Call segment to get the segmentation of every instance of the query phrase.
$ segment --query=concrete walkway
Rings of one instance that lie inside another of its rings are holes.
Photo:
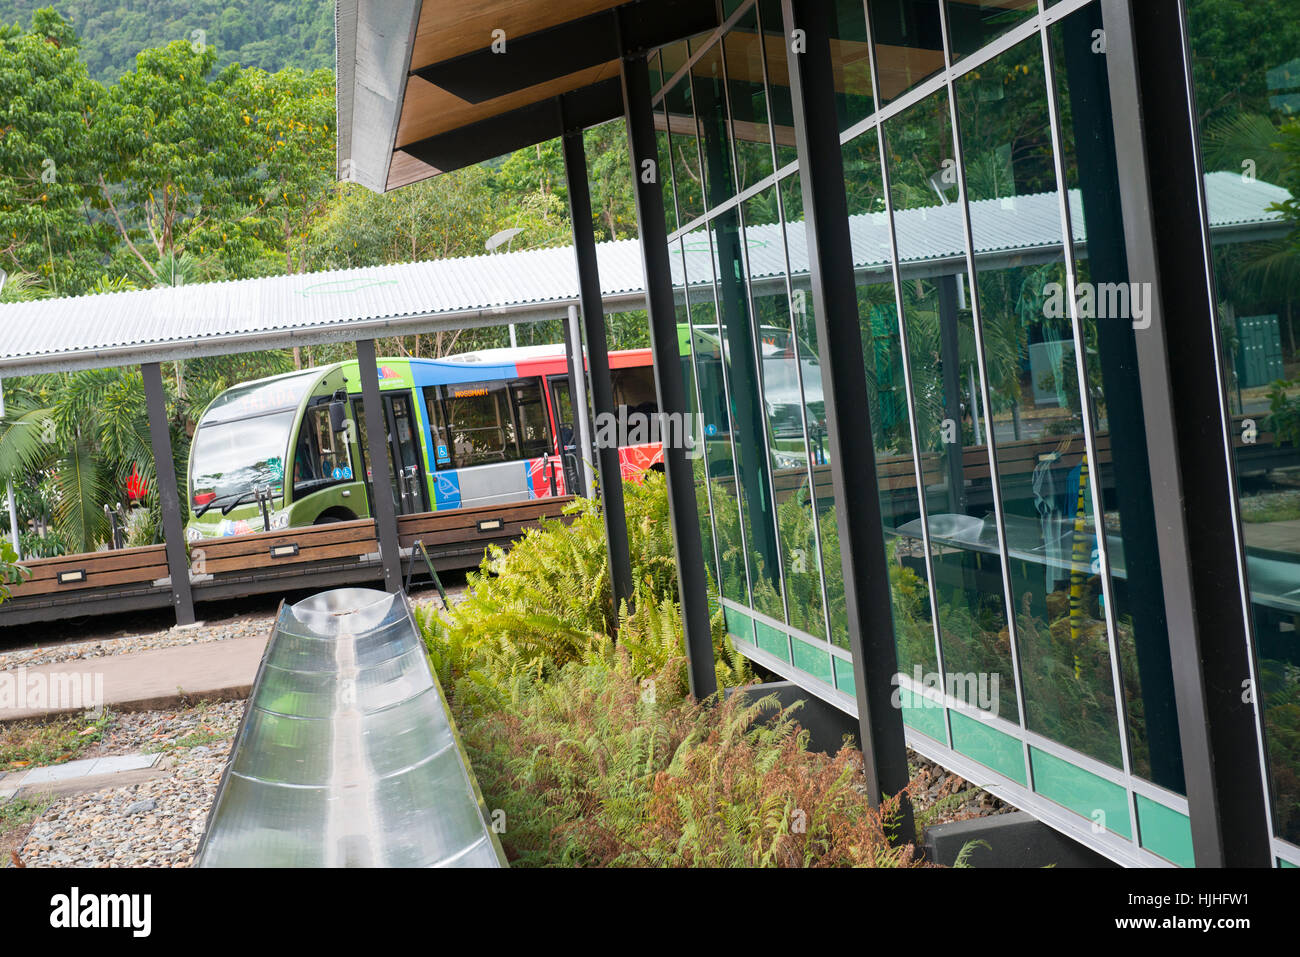
[[[166,708],[182,702],[232,700],[248,696],[267,641],[265,637],[212,641],[142,652],[67,661],[0,672],[0,681],[9,680],[11,686],[0,697],[0,722],[86,711],[85,700],[102,689],[102,705],[116,711],[139,711]],[[68,688],[75,681],[81,692],[80,703],[59,691]]]

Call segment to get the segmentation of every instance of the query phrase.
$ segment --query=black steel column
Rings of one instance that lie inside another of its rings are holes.
[[[402,570],[396,513],[389,483],[388,466],[390,453],[378,379],[374,340],[358,340],[356,346],[361,383],[367,443],[366,455],[370,469],[371,512],[377,526],[377,533],[386,591],[395,592],[402,591]]]
[[[161,373],[158,363],[148,363],[141,366],[155,468],[155,477],[162,516],[164,540],[177,625],[192,624],[195,620],[184,529],[181,519],[180,502]]]
[[[586,339],[588,371],[594,417],[615,415],[602,297],[592,217],[583,134],[581,130],[565,130],[562,138],[575,256],[577,263],[582,317]],[[626,602],[631,607],[633,589],[619,452],[617,446],[603,448],[595,440],[600,433],[596,428],[592,433],[597,462],[602,512],[606,533],[614,608],[613,620],[617,623],[620,604]],[[580,407],[586,415],[586,395],[577,395],[575,390],[573,397],[575,417]],[[571,361],[582,362],[581,343],[572,343]]]
[[[1272,866],[1255,707],[1246,693],[1252,674],[1248,615],[1243,594],[1244,551],[1236,520],[1234,475],[1222,370],[1206,217],[1199,201],[1205,183],[1199,161],[1185,20],[1181,0],[1103,0],[1102,9],[1130,278],[1151,290],[1150,327],[1136,331],[1136,346],[1152,473],[1154,508],[1195,859],[1198,866]]]
[[[859,320],[841,149],[839,141],[830,32],[831,6],[820,0],[781,0],[787,40],[796,28],[805,32],[806,52],[790,55],[790,77],[807,238],[812,300],[817,328],[833,482],[862,748],[869,796],[873,802],[903,792],[909,782],[902,712],[892,704],[897,664],[887,560]],[[910,803],[904,795],[896,840],[911,841],[914,833]]]
[[[644,54],[624,52],[621,58],[621,77],[635,194],[639,239],[643,262],[656,388],[660,412],[686,421],[687,408],[671,274],[648,69]],[[698,699],[715,693],[716,685],[705,569],[693,471],[684,448],[665,443],[664,457],[689,670],[691,693]]]

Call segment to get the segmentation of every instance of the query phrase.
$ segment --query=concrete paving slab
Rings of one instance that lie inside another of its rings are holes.
[[[17,788],[0,788],[0,801],[6,801],[13,797],[17,792]]]
[[[95,759],[92,766],[87,773],[92,774],[120,773],[125,771],[138,770],[153,767],[161,757],[160,753],[147,754],[141,753],[137,754],[111,756]]]
[[[26,668],[26,681],[45,680],[52,688],[59,684],[53,675],[102,676],[103,704],[113,710],[126,711],[152,710],[200,700],[219,701],[245,698],[249,693],[269,635],[265,636],[199,643],[142,652],[63,662]],[[42,707],[25,707],[19,700],[15,706],[0,707],[0,722],[82,711],[81,707],[61,708],[42,701]]]

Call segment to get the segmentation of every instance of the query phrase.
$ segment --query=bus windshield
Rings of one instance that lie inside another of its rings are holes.
[[[221,505],[223,500],[232,500],[261,486],[269,486],[278,495],[283,489],[284,465],[296,411],[288,410],[271,414],[210,424],[202,423],[194,436],[191,472],[191,491],[194,506]]]

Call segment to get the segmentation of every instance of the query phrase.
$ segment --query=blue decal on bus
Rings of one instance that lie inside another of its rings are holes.
[[[459,476],[456,471],[438,473],[436,477],[435,494],[436,505],[438,510],[461,507],[461,492],[459,482]]]

